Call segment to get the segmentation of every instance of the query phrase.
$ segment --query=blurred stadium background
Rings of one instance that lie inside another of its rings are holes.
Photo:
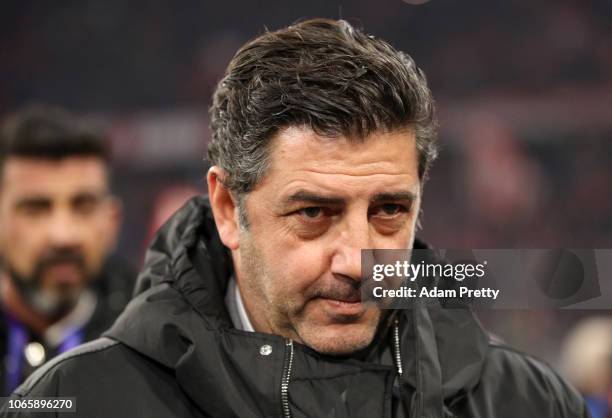
[[[612,248],[612,2],[608,0],[506,0],[502,2],[438,0],[424,1],[256,1],[247,2],[79,0],[57,2],[6,0],[0,14],[0,114],[5,114],[34,101],[62,105],[97,122],[109,131],[116,157],[115,184],[127,210],[119,251],[137,265],[153,229],[179,201],[204,190],[205,150],[209,135],[207,109],[211,93],[232,54],[244,42],[267,28],[274,29],[303,18],[320,16],[347,19],[412,55],[427,75],[440,108],[442,153],[425,191],[423,237],[439,248]],[[560,341],[580,318],[609,313],[580,311],[481,311],[484,324],[508,342],[558,365]]]

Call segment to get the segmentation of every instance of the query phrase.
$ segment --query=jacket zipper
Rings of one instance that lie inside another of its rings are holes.
[[[289,385],[293,363],[294,349],[292,339],[286,339],[286,345],[288,349],[288,353],[285,357],[285,360],[281,382],[281,400],[283,416],[285,418],[291,418],[291,413],[289,403],[288,393]],[[394,352],[397,370],[400,377],[403,373],[399,333],[399,322],[397,318],[394,319]]]
[[[394,353],[398,374],[400,377],[403,373],[402,361],[401,354],[400,345],[399,326],[399,322],[398,318],[394,318],[394,323],[393,337],[394,343]]]
[[[287,348],[283,370],[283,373],[281,383],[281,399],[283,418],[291,418],[291,413],[289,404],[288,391],[291,373],[292,369],[294,352],[293,342],[290,338],[285,340]]]

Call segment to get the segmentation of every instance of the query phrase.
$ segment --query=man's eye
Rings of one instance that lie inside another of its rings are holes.
[[[99,202],[96,198],[92,197],[78,197],[73,202],[73,209],[78,213],[85,215],[92,213],[97,207]]]
[[[384,216],[389,217],[394,216],[402,212],[406,212],[407,208],[402,205],[398,204],[386,203],[388,204],[383,204],[373,209],[371,214],[375,216]]]
[[[40,216],[47,213],[51,210],[51,203],[46,201],[32,201],[30,202],[23,202],[18,205],[18,210],[22,213],[28,216]]]
[[[322,213],[323,212],[321,207],[306,207],[308,208],[303,208],[298,211],[299,214],[308,219],[317,219]]]
[[[401,208],[400,205],[394,204],[383,204],[381,208],[383,212],[387,215],[393,215],[399,212],[400,212]]]

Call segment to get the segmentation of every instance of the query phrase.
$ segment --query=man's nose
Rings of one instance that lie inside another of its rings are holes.
[[[331,270],[333,274],[350,278],[356,281],[361,281],[362,276],[361,257],[361,250],[371,248],[371,233],[367,219],[361,219],[357,218],[345,223],[338,239],[336,242],[336,246],[332,260]]]
[[[68,210],[56,210],[54,212],[49,220],[48,233],[50,244],[59,247],[70,247],[78,244],[78,223]]]

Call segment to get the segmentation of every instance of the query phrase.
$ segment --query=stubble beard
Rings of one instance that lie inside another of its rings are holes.
[[[241,275],[239,280],[246,291],[241,290],[243,297],[248,298],[250,310],[247,310],[256,330],[261,332],[261,326],[265,327],[263,331],[289,338],[307,346],[320,353],[332,355],[345,355],[362,350],[371,344],[380,322],[380,310],[368,323],[359,325],[360,331],[356,334],[352,332],[351,338],[347,338],[347,334],[337,335],[332,335],[324,329],[317,329],[316,324],[308,324],[308,318],[306,314],[307,303],[309,299],[305,296],[303,301],[278,297],[278,287],[273,289],[274,284],[281,285],[281,280],[270,274],[265,257],[261,253],[249,232],[242,230],[240,234],[240,253]],[[348,330],[351,325],[344,324]]]

